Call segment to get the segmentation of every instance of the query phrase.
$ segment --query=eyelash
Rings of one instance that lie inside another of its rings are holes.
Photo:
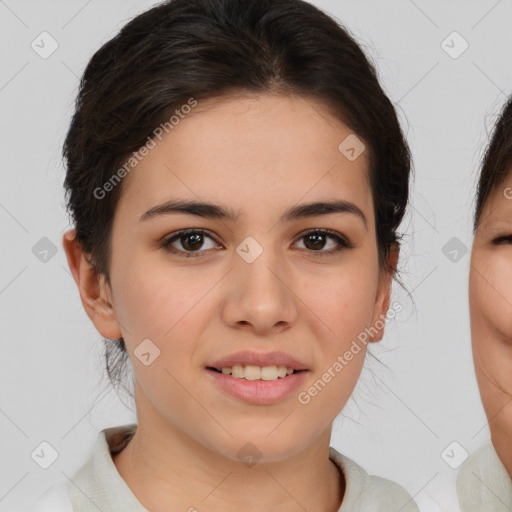
[[[504,236],[500,236],[492,240],[492,243],[495,245],[499,245],[504,243],[502,242],[511,242],[512,240],[512,235],[502,235]]]
[[[308,251],[316,257],[328,256],[336,253],[344,249],[350,249],[354,247],[354,245],[346,239],[333,231],[325,229],[314,229],[304,233],[297,239],[300,240],[312,234],[323,234],[336,241],[339,245],[334,249],[327,251]],[[161,247],[174,254],[177,254],[184,257],[200,257],[200,253],[205,251],[201,251],[189,252],[177,249],[171,246],[174,241],[179,239],[182,235],[196,234],[205,235],[215,241],[213,237],[206,231],[201,229],[187,229],[178,232],[166,239],[161,243]]]

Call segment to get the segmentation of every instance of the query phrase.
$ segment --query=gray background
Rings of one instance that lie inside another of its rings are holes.
[[[457,511],[453,487],[456,472],[441,455],[450,443],[457,442],[450,461],[454,466],[490,436],[480,401],[471,359],[467,293],[474,183],[487,132],[512,86],[512,1],[456,1],[396,0],[383,2],[318,0],[311,2],[337,17],[356,37],[376,64],[383,86],[397,107],[415,159],[415,178],[410,210],[403,225],[402,278],[415,303],[394,283],[393,298],[405,307],[388,326],[383,343],[372,350],[391,370],[369,359],[355,393],[333,428],[332,445],[371,472],[398,481],[414,496],[423,511]],[[61,147],[71,116],[79,78],[91,55],[130,19],[155,3],[146,1],[0,1],[0,39],[1,45],[0,92],[2,156],[0,198],[1,253],[0,258],[0,311],[3,341],[0,362],[0,431],[1,435],[0,510],[7,511],[27,504],[53,483],[68,478],[88,458],[99,429],[133,421],[135,417],[108,387],[104,376],[101,339],[83,310],[61,246],[61,235],[69,226],[63,204]],[[45,440],[58,451],[58,459],[47,469],[40,468],[30,454]],[[30,45],[45,30],[59,43],[56,51],[44,60]],[[56,254],[41,261],[37,243],[56,246]],[[455,30],[470,46],[455,59],[464,41],[456,36],[442,43]],[[458,243],[456,262],[445,255]],[[442,48],[451,45],[452,57]]]

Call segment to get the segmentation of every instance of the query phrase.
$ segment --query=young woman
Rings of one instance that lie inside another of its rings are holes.
[[[504,107],[494,128],[490,143],[485,154],[478,184],[476,209],[474,217],[474,239],[472,249],[469,282],[469,298],[473,355],[477,379],[491,434],[491,440],[480,447],[462,466],[457,479],[457,491],[463,512],[483,511],[503,512],[512,510],[512,298],[512,101],[511,97]]]
[[[102,430],[89,461],[75,474],[60,497],[76,511],[250,511],[418,511],[413,499],[398,484],[366,473],[357,463],[330,447],[332,423],[346,403],[359,378],[368,343],[382,339],[399,252],[398,228],[407,206],[411,158],[392,104],[380,86],[374,69],[354,39],[327,14],[301,0],[173,0],[158,5],[135,18],[92,56],[81,82],[75,112],[64,147],[67,170],[65,185],[74,227],[62,240],[85,310],[99,333],[131,360],[138,423]]]

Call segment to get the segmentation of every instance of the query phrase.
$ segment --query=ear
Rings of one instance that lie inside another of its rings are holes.
[[[112,295],[110,287],[107,282],[104,275],[98,275],[87,256],[82,250],[79,244],[76,240],[76,229],[66,231],[63,236],[62,241],[70,270],[78,288],[82,304],[87,314],[100,334],[105,338],[110,339],[116,339],[122,337],[122,333],[116,315],[114,307],[112,303]]]
[[[384,334],[385,320],[390,304],[391,289],[392,281],[398,262],[400,247],[398,243],[394,243],[391,247],[388,253],[385,266],[381,271],[377,293],[372,316],[371,332],[369,342],[377,342],[382,340]]]

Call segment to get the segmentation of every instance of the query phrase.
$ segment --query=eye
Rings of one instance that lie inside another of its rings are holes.
[[[162,241],[161,247],[174,254],[186,257],[199,257],[204,250],[198,250],[204,247],[205,237],[214,242],[212,246],[205,249],[219,248],[215,243],[215,239],[204,230],[198,229],[189,229],[180,231]],[[312,253],[318,253],[314,256],[323,256],[332,254],[342,250],[355,247],[350,241],[338,233],[330,230],[316,229],[302,234],[298,240],[304,239],[306,248]],[[334,242],[334,247],[326,251],[320,250],[325,247],[326,243],[329,239]],[[174,244],[180,244],[182,248],[177,248]]]
[[[503,235],[493,239],[491,243],[494,245],[500,245],[507,244],[512,242],[512,235]]]
[[[196,257],[200,255],[200,252],[206,252],[197,250],[204,245],[204,237],[208,238],[213,241],[215,240],[205,231],[197,229],[188,229],[179,232],[163,241],[161,246],[172,253],[179,254],[188,257]],[[176,241],[186,250],[178,249],[172,245]]]
[[[350,249],[354,247],[354,244],[347,239],[345,237],[334,231],[322,229],[318,229],[316,230],[312,230],[306,233],[301,234],[300,240],[305,240],[306,249],[310,249],[310,252],[319,253],[314,256],[324,256],[333,254],[345,249]],[[334,248],[326,251],[322,251],[328,239],[334,240]]]

